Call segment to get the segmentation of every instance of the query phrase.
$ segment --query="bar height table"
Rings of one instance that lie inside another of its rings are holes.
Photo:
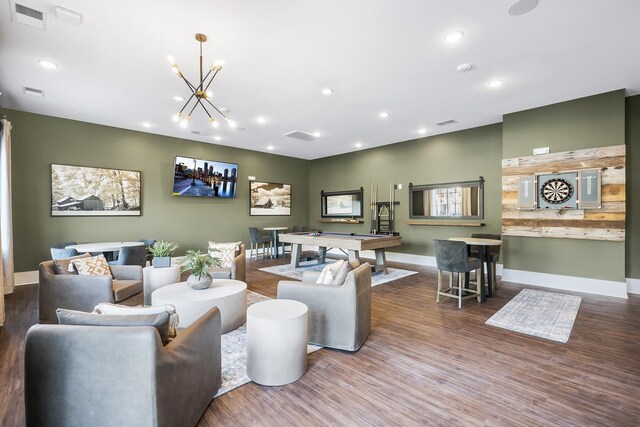
[[[280,231],[284,231],[288,230],[288,227],[282,226],[274,226],[270,227],[264,227],[263,230],[267,231],[271,231],[273,232],[274,240],[274,258],[278,258],[280,256],[278,247],[279,243],[279,238],[278,240],[279,232]],[[284,250],[282,255],[284,256]]]
[[[457,237],[455,238],[449,238],[449,240],[466,242],[467,246],[478,246],[481,263],[481,274],[480,281],[481,293],[480,291],[481,299],[481,303],[486,302],[485,282],[485,266],[486,264],[487,280],[489,284],[489,297],[493,297],[493,292],[490,284],[493,282],[492,271],[488,264],[489,256],[489,247],[502,244],[502,240],[500,240],[466,237]]]

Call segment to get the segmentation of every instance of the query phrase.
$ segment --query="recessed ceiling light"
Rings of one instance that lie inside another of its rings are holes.
[[[323,135],[319,132],[316,132],[312,133],[313,136],[317,138],[321,138],[322,136]]]
[[[173,99],[178,102],[182,102],[186,99],[184,97],[180,96],[174,96]]]
[[[153,125],[149,122],[143,122],[141,125],[146,128],[151,128],[152,126]]]
[[[226,118],[225,119],[227,122],[229,126],[229,127],[234,128],[236,128],[237,124],[236,122],[230,119]]]
[[[446,42],[449,43],[455,43],[462,39],[464,35],[463,31],[458,30],[450,33],[445,37]]]
[[[456,69],[457,71],[462,73],[470,71],[473,67],[472,64],[467,63],[463,63],[463,64],[458,65]]]
[[[334,92],[333,89],[329,88],[323,88],[321,92],[322,92],[322,94],[326,95],[330,95]]]
[[[540,0],[519,0],[512,5],[508,10],[509,15],[516,16],[525,14],[531,11],[538,6]]]
[[[504,81],[505,80],[499,79],[495,79],[488,82],[487,85],[492,88],[497,88],[503,85]]]
[[[214,62],[214,66],[218,66],[221,67],[225,65],[225,63],[224,59],[216,59]]]
[[[220,141],[223,139],[219,136],[215,136],[212,138],[216,141]]]
[[[418,131],[419,134],[423,135],[427,133],[427,130],[424,128],[420,128]]]
[[[360,142],[358,142],[353,145],[357,148],[360,148],[364,145]]]
[[[382,118],[386,119],[387,118],[391,115],[390,114],[389,112],[381,112],[380,114],[379,112],[379,117]]]
[[[270,151],[273,151],[274,150],[274,146],[270,145],[268,147],[267,145],[267,149]]]
[[[48,69],[55,69],[57,68],[57,64],[47,60],[42,60],[42,59],[38,61],[41,66]]]
[[[264,124],[268,121],[266,117],[262,116],[258,116],[256,119],[256,121],[260,124]]]

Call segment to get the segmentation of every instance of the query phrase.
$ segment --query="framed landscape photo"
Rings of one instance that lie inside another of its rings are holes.
[[[286,216],[291,214],[291,184],[274,183],[251,181],[249,194],[250,200],[250,216],[270,216],[281,215]]]
[[[51,216],[141,216],[141,173],[137,171],[80,166],[51,164]]]

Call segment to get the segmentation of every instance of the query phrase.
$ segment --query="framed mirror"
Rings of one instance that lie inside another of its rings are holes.
[[[423,185],[417,185],[409,184],[409,206],[410,218],[415,219],[454,218],[467,219],[483,219],[484,215],[483,208],[483,176],[477,180]]]
[[[329,192],[321,191],[321,218],[363,218],[363,187],[357,190]]]

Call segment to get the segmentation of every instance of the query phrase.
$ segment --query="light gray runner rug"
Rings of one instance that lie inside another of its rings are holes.
[[[221,345],[222,385],[215,398],[251,381],[246,372],[246,323],[239,328],[222,335],[221,338]],[[247,307],[257,302],[268,300],[271,298],[255,292],[247,291]],[[312,345],[307,345],[307,353],[314,352],[324,347]]]
[[[303,273],[306,271],[315,271],[320,272],[327,264],[335,262],[335,260],[330,260],[324,264],[319,264],[315,261],[309,261],[301,262],[299,268],[293,268],[290,263],[282,265],[260,268],[259,270],[274,274],[283,276],[298,280],[302,280]],[[372,287],[415,274],[418,272],[388,267],[388,274],[378,273],[372,274]]]
[[[566,343],[570,336],[581,301],[581,297],[529,289],[524,289],[488,320],[486,324],[559,342]]]

